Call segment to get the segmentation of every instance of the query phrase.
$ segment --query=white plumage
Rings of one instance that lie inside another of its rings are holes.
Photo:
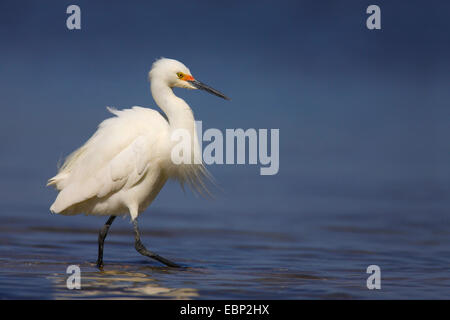
[[[191,134],[193,144],[198,144],[193,113],[188,104],[182,99],[175,96],[171,88],[176,86],[191,89],[203,89],[226,99],[222,94],[194,79],[186,66],[175,60],[163,58],[155,62],[149,74],[152,94],[156,102],[165,114],[168,120],[155,110],[136,106],[122,111],[108,108],[116,116],[103,121],[94,135],[81,147],[70,155],[60,169],[57,175],[48,181],[48,185],[55,186],[59,193],[50,210],[55,213],[70,215],[81,213],[97,215],[119,215],[129,213],[133,220],[149,206],[169,178],[178,179],[182,184],[186,182],[199,192],[206,189],[202,179],[208,175],[202,164],[198,146],[192,147],[192,157],[197,159],[190,164],[175,165],[171,158],[171,151],[176,142],[170,138],[174,130],[183,129]]]

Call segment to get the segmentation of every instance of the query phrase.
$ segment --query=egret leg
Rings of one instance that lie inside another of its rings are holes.
[[[97,267],[101,269],[103,266],[103,255],[104,241],[107,235],[109,229],[116,216],[110,216],[106,223],[104,225],[101,229],[99,233],[98,242],[98,252]]]
[[[140,234],[138,226],[137,219],[133,219],[133,223],[135,235],[135,248],[140,254],[156,260],[170,267],[178,268],[181,267],[177,264],[158,255],[146,249],[146,248],[142,243],[140,239]]]

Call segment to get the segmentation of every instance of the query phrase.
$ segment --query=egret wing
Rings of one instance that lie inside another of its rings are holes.
[[[101,123],[96,133],[79,149],[69,156],[59,173],[49,181],[49,185],[55,185],[60,192],[50,210],[59,213],[76,204],[94,197],[100,198],[124,188],[129,188],[136,184],[145,174],[150,164],[151,159],[155,157],[155,148],[151,148],[158,140],[160,134],[164,133],[167,127],[167,122],[154,110],[138,107],[121,111],[111,110],[117,117],[107,119]]]

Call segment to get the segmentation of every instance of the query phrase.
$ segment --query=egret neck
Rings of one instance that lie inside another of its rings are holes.
[[[158,79],[152,79],[151,86],[151,93],[156,103],[167,116],[171,131],[178,129],[187,129],[190,133],[194,129],[195,121],[192,110],[185,101],[174,94],[172,89],[165,82]]]

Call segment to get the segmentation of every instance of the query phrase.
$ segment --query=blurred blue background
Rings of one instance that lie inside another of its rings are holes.
[[[168,183],[149,211],[167,212],[216,213],[216,224],[236,229],[246,221],[255,229],[267,229],[300,234],[304,221],[319,217],[318,224],[338,215],[352,214],[361,218],[381,216],[401,224],[416,216],[437,226],[448,225],[447,211],[450,204],[449,100],[450,66],[450,1],[236,1],[216,2],[204,0],[190,1],[20,1],[0,2],[0,151],[0,208],[5,215],[12,210],[53,223],[48,209],[56,195],[56,191],[45,187],[46,181],[56,173],[57,163],[91,136],[100,122],[110,116],[105,107],[125,108],[137,105],[156,108],[149,90],[147,74],[154,60],[160,57],[174,58],[186,64],[195,77],[230,96],[231,103],[197,91],[176,90],[191,106],[204,128],[280,128],[280,170],[276,176],[259,176],[259,165],[208,166],[223,191],[216,192],[216,201],[199,199],[189,193],[185,196],[176,183]],[[74,3],[81,7],[82,30],[71,31],[66,28],[66,7]],[[366,28],[366,7],[377,3],[381,8],[382,29],[373,31]],[[70,225],[85,217],[66,218]],[[425,228],[420,231],[431,237],[435,234]],[[149,214],[145,219],[150,226],[152,219]],[[100,226],[104,218],[91,224]],[[173,221],[181,226],[188,221]],[[340,238],[330,235],[330,242]]]
[[[450,44],[448,40],[450,3],[443,1],[378,1],[382,11],[382,30],[370,31],[365,26],[369,1],[257,1],[229,1],[221,3],[206,1],[132,1],[76,1],[82,12],[82,31],[69,31],[65,26],[67,6],[73,2],[59,1],[2,1],[0,5],[0,82],[2,115],[0,119],[0,198],[2,203],[49,205],[56,193],[45,187],[46,180],[55,174],[57,162],[83,143],[95,130],[99,122],[108,116],[105,106],[124,108],[136,105],[156,107],[150,94],[147,74],[154,60],[162,56],[182,60],[198,78],[232,97],[231,103],[197,92],[177,91],[193,108],[197,119],[202,120],[205,128],[280,128],[280,170],[277,176],[259,176],[259,166],[209,166],[224,191],[215,202],[199,201],[191,196],[183,198],[177,186],[168,186],[153,205],[165,209],[214,210],[219,209],[230,211],[272,209],[279,213],[287,211],[355,210],[359,208],[358,199],[370,200],[373,209],[395,206],[443,208],[449,203],[449,122]]]

